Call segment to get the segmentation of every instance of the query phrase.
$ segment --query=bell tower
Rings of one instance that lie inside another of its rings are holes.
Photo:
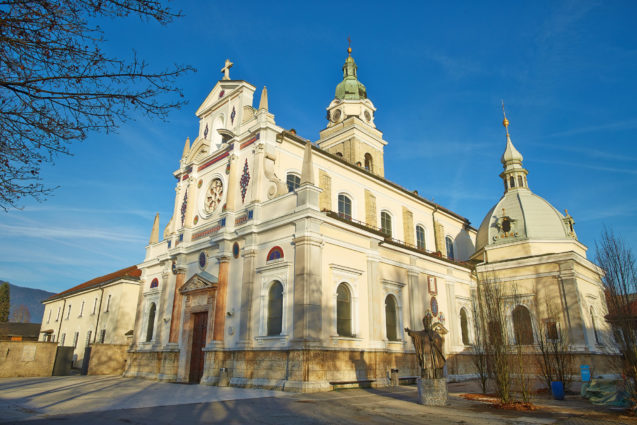
[[[320,138],[317,142],[318,147],[340,157],[349,162],[377,175],[384,176],[384,167],[383,150],[387,142],[383,140],[381,131],[376,128],[374,121],[376,108],[368,98],[366,88],[357,78],[357,66],[351,54],[352,49],[348,46],[348,56],[343,67],[343,80],[337,85],[334,98],[327,108],[327,127],[320,132]]]

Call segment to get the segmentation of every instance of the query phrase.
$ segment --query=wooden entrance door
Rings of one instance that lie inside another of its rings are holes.
[[[194,383],[199,383],[203,375],[204,363],[204,353],[202,350],[206,344],[206,337],[208,313],[207,312],[193,313],[193,325],[192,346],[190,364],[189,382]]]

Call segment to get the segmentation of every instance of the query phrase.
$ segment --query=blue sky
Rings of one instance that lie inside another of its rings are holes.
[[[135,115],[114,134],[95,134],[72,147],[73,157],[58,157],[54,165],[44,168],[45,180],[61,187],[44,204],[28,200],[23,209],[0,214],[0,278],[13,283],[57,292],[92,278],[142,261],[155,213],[159,211],[162,230],[172,213],[175,181],[171,173],[177,168],[185,137],[195,138],[198,126],[194,112],[218,80],[226,57],[235,62],[231,76],[268,89],[270,108],[278,124],[314,141],[325,124],[325,109],[332,99],[346,55],[347,39],[350,35],[359,76],[377,110],[375,122],[389,143],[385,150],[386,177],[469,218],[475,228],[502,193],[500,156],[506,146],[500,102],[504,98],[513,142],[524,156],[530,188],[562,211],[567,208],[574,218],[579,239],[589,247],[589,259],[604,224],[637,247],[637,115],[634,100],[637,94],[637,2],[540,1],[530,2],[328,2],[177,2],[186,16],[165,27],[131,18],[100,23],[106,34],[109,54],[129,57],[133,50],[158,70],[175,63],[190,64],[199,70],[178,81],[189,104],[170,114],[168,123]]]

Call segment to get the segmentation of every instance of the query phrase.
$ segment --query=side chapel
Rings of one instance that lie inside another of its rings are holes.
[[[229,79],[230,60],[222,70],[224,74],[198,109],[199,131],[192,144],[187,138],[178,169],[173,173],[177,181],[173,214],[160,239],[158,216],[154,223],[144,262],[138,266],[142,273],[133,340],[125,375],[170,381],[280,389],[305,392],[330,390],[335,381],[366,381],[387,386],[389,368],[399,368],[402,375],[417,375],[417,365],[412,344],[403,328],[419,329],[426,312],[450,331],[445,340],[449,376],[455,379],[471,377],[470,346],[473,336],[472,302],[476,286],[476,272],[495,273],[503,283],[518,282],[520,304],[510,305],[511,325],[526,320],[535,324],[543,318],[541,297],[547,294],[559,300],[559,314],[549,318],[572,336],[582,354],[591,355],[602,351],[607,328],[603,320],[606,309],[597,267],[586,259],[586,247],[577,241],[572,218],[561,214],[546,201],[531,192],[520,154],[512,144],[506,119],[506,149],[502,158],[505,193],[476,231],[466,218],[384,178],[383,152],[387,142],[375,124],[376,109],[357,75],[357,66],[349,48],[341,80],[327,109],[327,124],[314,143],[278,126],[268,107],[268,92],[263,88],[257,109],[252,106],[255,87],[246,81]]]

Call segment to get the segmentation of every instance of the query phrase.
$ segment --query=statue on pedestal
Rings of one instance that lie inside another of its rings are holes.
[[[405,330],[412,339],[420,367],[420,378],[418,378],[418,383],[419,403],[427,405],[445,405],[447,400],[447,395],[446,380],[444,377],[444,368],[446,361],[443,350],[444,340],[443,335],[448,332],[444,326],[439,322],[433,324],[432,315],[428,312],[423,319],[424,330],[420,331],[415,331],[405,328]]]

